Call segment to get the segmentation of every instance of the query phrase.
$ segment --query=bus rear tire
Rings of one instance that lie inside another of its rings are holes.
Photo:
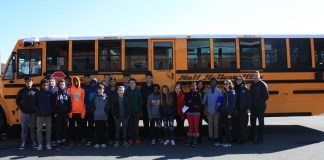
[[[5,114],[5,113],[1,107],[0,108],[0,134],[4,133],[4,131],[5,133],[8,127],[7,122],[7,120]]]

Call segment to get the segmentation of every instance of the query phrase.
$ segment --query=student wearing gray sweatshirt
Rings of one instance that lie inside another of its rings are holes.
[[[161,107],[161,93],[159,92],[160,88],[161,87],[157,84],[154,84],[153,87],[153,93],[152,93],[148,96],[147,103],[147,109],[149,121],[150,131],[150,136],[152,141],[151,144],[155,144],[156,143],[156,139],[159,138],[159,134],[161,127],[161,115],[160,111]]]
[[[101,145],[102,148],[106,148],[105,139],[106,139],[105,134],[106,136],[106,124],[108,116],[108,113],[110,109],[109,101],[108,97],[104,92],[105,87],[101,84],[99,84],[98,87],[98,95],[96,95],[93,99],[93,114],[95,125],[95,131],[96,143],[94,147],[98,149]]]

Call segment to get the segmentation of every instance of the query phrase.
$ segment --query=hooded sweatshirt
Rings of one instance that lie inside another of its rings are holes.
[[[72,110],[69,115],[70,118],[72,118],[72,115],[75,114],[81,114],[81,118],[83,119],[85,117],[86,109],[84,101],[85,93],[83,89],[81,87],[80,79],[77,77],[73,77],[72,80],[72,84],[70,88],[68,88],[68,93],[70,94],[71,98]],[[79,83],[78,87],[77,85],[76,87],[73,81],[76,78]]]
[[[108,113],[110,109],[110,103],[107,95],[105,94],[101,95],[96,95],[93,99],[92,108],[93,106],[94,114],[94,120],[102,120],[107,121],[108,115]]]
[[[22,113],[30,114],[35,113],[35,110],[33,108],[34,105],[37,105],[37,98],[38,90],[34,87],[29,88],[25,86],[25,87],[18,92],[16,99],[16,103],[17,107],[21,110]]]
[[[69,93],[68,94],[65,87],[63,90],[60,88],[57,89],[59,90],[55,93],[55,107],[53,108],[53,112],[57,114],[63,114],[67,115],[70,111],[71,113],[71,99]]]
[[[37,105],[35,105],[33,106],[35,111],[36,111],[37,116],[50,116],[52,114],[53,102],[52,104],[53,97],[51,92],[47,90],[42,89],[42,86],[41,88],[37,95]],[[40,83],[40,86],[44,85],[42,84],[44,83]]]
[[[161,100],[161,95],[160,93],[154,94],[156,93],[152,93],[148,96],[147,103],[147,110],[149,119],[160,118],[161,116],[160,110]]]
[[[97,87],[97,80],[96,78],[92,78],[92,79],[89,86],[88,86],[84,88],[85,94],[85,99],[86,109],[86,113],[91,113],[89,114],[93,113],[92,106],[92,102],[94,97],[98,94]],[[95,87],[92,86],[92,82],[95,82]]]

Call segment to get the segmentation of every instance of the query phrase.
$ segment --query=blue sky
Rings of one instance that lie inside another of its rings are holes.
[[[106,35],[110,34],[123,35],[178,34],[289,34],[324,34],[324,14],[323,10],[324,0],[270,0],[188,0],[93,0],[89,1],[83,0],[68,0],[40,1],[30,0],[26,1],[6,0],[0,1],[0,53],[2,57],[2,63],[6,62],[17,40],[23,38],[31,36],[54,35]]]

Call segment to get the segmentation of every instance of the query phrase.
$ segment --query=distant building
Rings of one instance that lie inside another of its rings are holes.
[[[0,66],[1,70],[1,74],[2,73],[5,67],[5,64],[3,63],[2,62]]]

